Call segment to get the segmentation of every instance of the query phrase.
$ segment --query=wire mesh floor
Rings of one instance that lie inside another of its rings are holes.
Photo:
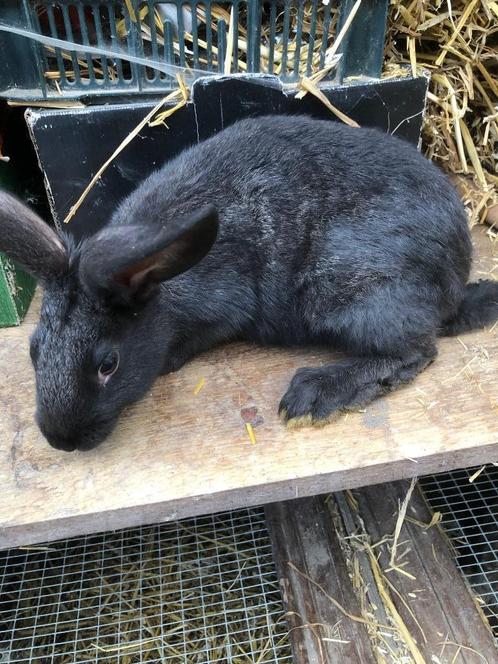
[[[192,664],[290,664],[292,660],[285,619],[263,509],[253,508],[181,521],[78,538],[0,552],[0,664],[31,662],[43,664],[102,663],[137,664],[141,663]],[[498,637],[498,467],[489,466],[471,483],[474,468],[420,478],[421,486],[432,509],[443,514],[443,526],[455,546],[457,565],[466,577]]]
[[[455,550],[457,565],[466,578],[472,590],[477,597],[497,639],[498,639],[498,466],[488,466],[473,482],[468,481],[479,468],[473,468],[421,478],[420,482],[427,500],[433,510],[441,512],[443,518],[442,525],[451,540]]]
[[[37,662],[45,664],[71,664],[75,662],[209,664],[262,664],[291,662],[292,658],[270,543],[262,509],[249,509],[175,522],[60,541],[43,546],[24,547],[0,552],[0,663]]]

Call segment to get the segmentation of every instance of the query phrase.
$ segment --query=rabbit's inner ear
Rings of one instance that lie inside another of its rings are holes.
[[[128,265],[122,270],[113,274],[113,280],[120,285],[128,288],[133,292],[138,292],[152,285],[172,278],[188,270],[201,260],[208,252],[214,241],[199,230],[192,230],[173,242],[165,248],[150,255],[134,264]]]
[[[164,267],[163,263],[165,259],[164,252],[156,252],[150,256],[113,274],[112,279],[119,285],[127,288],[133,292],[138,292],[144,286],[145,282],[159,282],[163,280],[163,271]]]
[[[112,273],[113,280],[122,286],[126,286],[133,292],[137,292],[149,286],[172,278],[186,271],[195,265],[208,253],[216,239],[218,227],[218,216],[216,210],[210,205],[187,217],[166,226],[163,233],[159,233],[155,238],[150,238],[148,229],[144,228],[140,241],[135,244],[136,250],[140,251],[141,256],[138,261],[131,256],[123,261],[120,268]]]
[[[209,206],[183,218],[167,223],[162,227],[115,224],[109,226],[87,241],[82,248],[79,270],[82,285],[88,290],[126,302],[147,297],[154,291],[159,283],[188,270],[201,260],[210,250],[216,239],[218,227],[218,215],[213,207]]]

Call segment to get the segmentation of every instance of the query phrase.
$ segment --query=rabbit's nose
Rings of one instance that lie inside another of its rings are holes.
[[[71,452],[69,451],[74,451],[77,447],[77,441],[73,438],[66,436],[60,434],[60,433],[50,430],[43,422],[39,422],[39,427],[43,435],[52,447],[56,449]]]
[[[77,446],[76,442],[72,439],[66,438],[62,436],[44,433],[45,438],[46,438],[50,445],[56,449],[70,452],[76,450]]]

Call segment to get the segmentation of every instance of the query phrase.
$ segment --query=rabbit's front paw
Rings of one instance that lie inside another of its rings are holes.
[[[338,416],[341,411],[352,409],[369,402],[383,391],[377,380],[361,382],[343,365],[301,369],[296,372],[287,391],[280,402],[279,411],[280,416],[290,429],[311,425],[325,425]]]

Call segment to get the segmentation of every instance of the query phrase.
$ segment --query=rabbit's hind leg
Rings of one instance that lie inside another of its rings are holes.
[[[435,346],[431,345],[425,348],[420,348],[403,357],[354,357],[338,363],[317,368],[307,368],[299,369],[294,376],[288,389],[281,401],[279,411],[282,418],[290,427],[311,424],[326,424],[343,411],[356,409],[410,381],[432,361],[436,354]]]
[[[367,299],[329,317],[323,316],[322,334],[328,329],[331,343],[350,353],[351,357],[337,363],[316,368],[304,368],[297,371],[280,403],[279,412],[283,420],[290,426],[326,423],[343,411],[356,409],[410,381],[430,363],[437,355],[435,342],[438,325],[437,309],[429,298],[422,299],[404,286],[403,292],[386,291],[373,294]]]

